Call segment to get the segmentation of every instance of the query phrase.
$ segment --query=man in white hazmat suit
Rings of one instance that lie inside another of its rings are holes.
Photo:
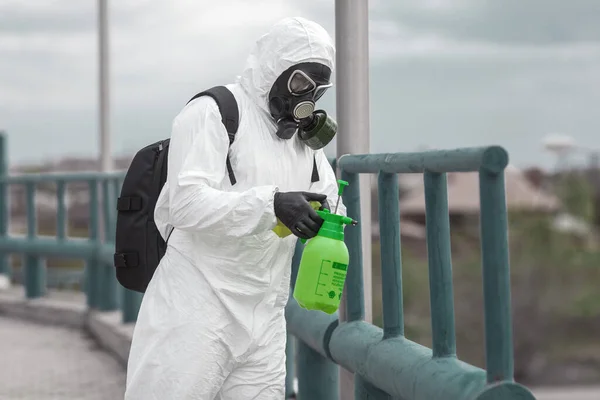
[[[136,325],[128,363],[126,400],[209,400],[284,399],[286,331],[284,309],[288,299],[292,257],[298,237],[313,238],[323,222],[308,202],[316,201],[329,208],[338,200],[336,178],[321,147],[334,136],[308,138],[302,134],[314,128],[315,103],[329,86],[335,51],[331,38],[320,25],[302,18],[286,18],[275,25],[257,43],[236,83],[227,86],[237,100],[240,113],[239,128],[231,149],[217,104],[209,97],[201,97],[189,103],[174,120],[168,160],[168,176],[156,206],[155,221],[163,237],[173,228],[166,251],[145,293]],[[295,234],[280,239],[273,231],[278,218]],[[232,186],[225,171],[228,153],[238,182]],[[319,180],[312,179],[316,165]],[[346,214],[341,204],[337,213]]]

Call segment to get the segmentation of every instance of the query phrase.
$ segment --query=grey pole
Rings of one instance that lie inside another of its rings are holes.
[[[107,0],[98,0],[98,44],[99,90],[99,134],[100,156],[100,170],[104,172],[110,171],[113,169],[111,145],[110,124],[109,91],[109,48],[108,25],[108,11]]]
[[[336,94],[338,127],[337,144],[337,155],[370,153],[369,77],[368,16],[368,0],[335,0],[336,52]],[[372,322],[371,270],[371,175],[361,176],[360,186],[361,211],[360,222],[362,230],[365,321]],[[354,400],[354,391],[353,374],[342,368],[340,376],[340,395],[342,400]],[[345,299],[342,299],[340,310],[340,320],[345,321]]]
[[[600,228],[600,151],[596,150],[592,150],[589,156],[589,161],[590,179],[592,184],[593,194],[592,192],[593,200],[593,225]]]

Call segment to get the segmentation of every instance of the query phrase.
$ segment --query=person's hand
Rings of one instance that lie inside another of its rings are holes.
[[[276,217],[296,236],[303,239],[309,239],[316,236],[323,222],[323,220],[310,205],[310,201],[315,201],[320,202],[323,207],[328,207],[325,195],[307,192],[277,192],[274,197],[274,209]]]

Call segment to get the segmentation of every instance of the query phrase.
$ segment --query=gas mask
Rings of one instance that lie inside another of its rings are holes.
[[[332,85],[330,81],[331,69],[319,63],[309,62],[295,65],[286,70],[278,77],[269,93],[269,108],[271,115],[277,123],[277,136],[282,139],[291,139],[296,132],[301,141],[314,150],[322,149],[333,139],[337,130],[337,123],[322,110],[315,110],[315,104]]]

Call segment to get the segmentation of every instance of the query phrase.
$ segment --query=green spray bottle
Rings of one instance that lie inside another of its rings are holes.
[[[339,307],[346,277],[349,260],[349,253],[344,241],[344,224],[356,225],[358,221],[336,214],[339,203],[339,197],[333,214],[328,210],[316,211],[324,221],[317,235],[309,240],[303,252],[294,289],[293,296],[301,307],[310,310],[319,310],[329,314],[334,313]],[[345,187],[349,184],[345,181],[339,180],[338,194],[340,198]],[[303,243],[307,240],[301,239]]]

